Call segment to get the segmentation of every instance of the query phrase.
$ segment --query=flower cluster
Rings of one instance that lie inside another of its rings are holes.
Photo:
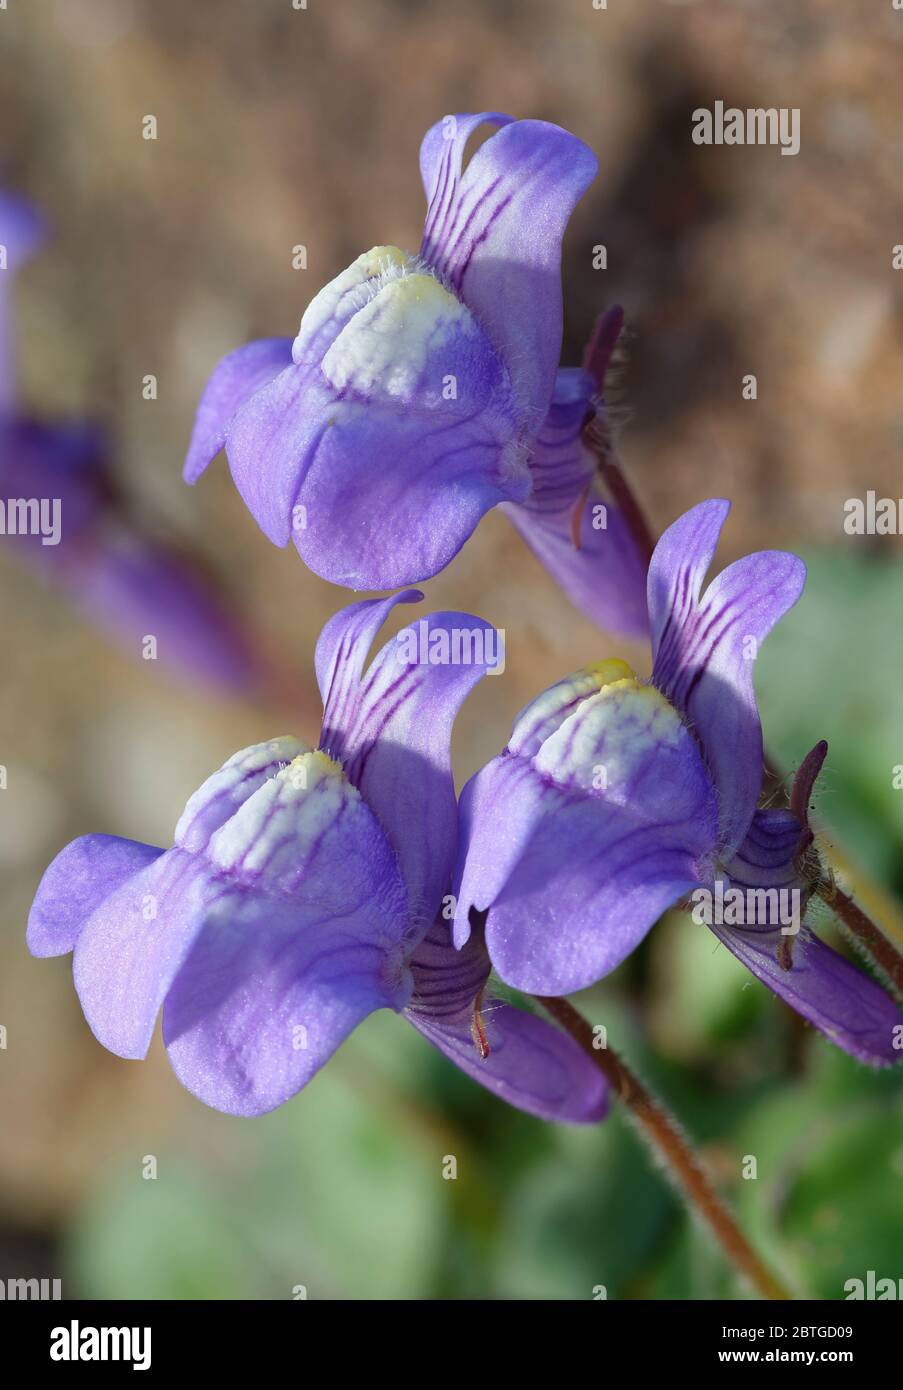
[[[184,475],[193,483],[223,447],[245,505],[274,544],[293,542],[311,570],[351,589],[385,589],[425,580],[448,564],[489,508],[500,505],[571,599],[607,630],[651,640],[652,679],[643,681],[620,659],[597,661],[538,695],[517,717],[506,749],[473,777],[456,803],[450,760],[451,726],[464,699],[499,657],[487,623],[463,613],[435,613],[367,657],[389,610],[423,596],[412,590],[346,607],[324,627],[314,661],[325,713],[316,748],[284,736],[237,752],[191,796],[167,850],[103,835],[86,835],[63,850],[41,880],[29,920],[28,945],[37,956],[74,952],[75,983],[87,1021],[103,1045],[123,1057],[144,1057],[161,1011],[164,1041],[177,1076],[204,1102],[233,1114],[260,1115],[297,1093],[368,1014],[385,1007],[399,1013],[462,1069],[512,1104],[547,1119],[587,1123],[601,1118],[608,1101],[601,1073],[571,1037],[525,1007],[488,1000],[491,970],[516,991],[550,997],[591,986],[626,959],[665,910],[678,903],[713,906],[701,920],[760,980],[839,1046],[872,1065],[898,1060],[902,1015],[881,985],[821,941],[803,919],[823,874],[808,817],[809,798],[826,750],[818,744],[799,772],[787,807],[763,806],[764,750],[752,675],[760,644],[802,593],[806,571],[796,556],[774,550],[746,556],[705,585],[730,504],[712,499],[692,508],[664,533],[650,557],[622,499],[605,492],[605,374],[621,328],[620,310],[603,315],[582,368],[558,367],[562,330],[561,243],[570,214],[597,171],[588,147],[555,125],[484,113],[446,118],[426,134],[420,156],[428,209],[418,254],[382,245],[362,255],[309,303],[295,338],[272,338],[239,348],[216,367],[200,403]],[[463,167],[466,142],[482,123],[498,128]],[[463,630],[481,639],[465,645],[444,640]],[[743,911],[721,911],[729,895]]]
[[[74,980],[87,1019],[100,1042],[122,1057],[144,1057],[162,1008],[164,1040],[174,1069],[185,1085],[208,1104],[230,1113],[254,1116],[281,1104],[303,1087],[353,1029],[376,1008],[394,1008],[462,1068],[513,1104],[546,1118],[586,1122],[600,1118],[606,1101],[601,1077],[573,1042],[542,1019],[509,1005],[493,1005],[490,1021],[482,1020],[482,998],[491,965],[478,939],[457,953],[441,913],[454,865],[457,816],[449,753],[452,723],[463,699],[485,672],[484,665],[413,665],[402,659],[405,642],[390,641],[364,669],[371,642],[393,604],[421,597],[410,590],[386,601],[366,601],[343,611],[326,626],[317,645],[316,668],[325,708],[319,746],[312,750],[292,737],[277,737],[235,754],[189,798],[168,851],[106,835],[83,836],[61,852],[43,878],[30,917],[27,943],[36,956],[74,952]],[[443,613],[429,618],[430,632],[486,625],[465,614]]]

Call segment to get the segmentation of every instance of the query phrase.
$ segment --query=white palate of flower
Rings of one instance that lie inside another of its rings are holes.
[[[174,839],[176,844],[196,852],[203,849],[213,831],[234,813],[235,809],[279,770],[308,749],[306,745],[292,735],[282,735],[240,750],[233,755],[191,795],[176,826]]]
[[[409,266],[416,265],[415,260],[396,246],[378,246],[361,255],[316,294],[305,310],[291,351],[295,364],[307,358],[320,357],[349,318],[362,309],[378,290],[394,276],[404,274]]]
[[[480,331],[467,308],[427,272],[407,273],[403,271],[382,285],[372,299],[348,321],[330,347],[323,360],[322,371],[335,390],[388,397],[399,402],[424,401],[424,379],[431,362],[452,344],[459,349],[461,338],[479,339]],[[442,369],[434,371],[425,396],[439,403]]]
[[[681,758],[673,756],[693,739],[677,712],[653,685],[642,685],[634,678],[609,683],[596,694],[588,697],[545,742],[535,757],[535,767],[560,782],[603,795],[606,800],[625,806],[631,803],[645,777],[656,778],[660,799],[678,812],[684,802],[689,815],[695,807],[695,791],[683,785]],[[594,785],[595,771],[601,764],[606,770],[606,784],[603,790]]]
[[[261,785],[212,836],[206,853],[213,864],[223,870],[261,878],[261,886],[274,890],[289,890],[304,875],[307,852],[345,809],[360,806],[362,813],[369,816],[357,791],[345,777],[339,764],[320,751],[306,750]]]

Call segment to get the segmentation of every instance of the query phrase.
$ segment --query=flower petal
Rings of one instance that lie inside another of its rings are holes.
[[[403,630],[377,654],[355,691],[342,684],[340,699],[329,697],[320,745],[343,763],[347,775],[379,818],[394,847],[410,897],[417,930],[422,933],[434,919],[451,876],[456,847],[457,813],[450,759],[451,730],[458,710],[469,692],[488,670],[497,668],[503,655],[498,636],[490,625],[465,613],[436,613]],[[342,619],[351,635],[358,631],[368,612],[383,612],[390,602],[384,600],[353,606]],[[362,647],[349,648],[349,659],[358,670]],[[334,619],[328,642],[332,645],[338,630]]]
[[[527,704],[516,716],[506,751],[531,759],[539,751],[542,745],[582,704],[588,697],[596,695],[605,686],[621,680],[632,679],[635,674],[626,663],[617,658],[611,658],[587,666],[556,683]]]
[[[290,537],[306,528],[311,495],[299,502],[300,485],[326,434],[335,427],[340,402],[360,403],[360,392],[351,393],[349,377],[368,375],[368,384],[375,389],[376,360],[390,386],[409,381],[416,362],[421,365],[435,320],[424,327],[424,316],[416,316],[421,332],[408,332],[408,371],[399,371],[402,330],[411,297],[408,282],[415,278],[420,285],[425,277],[411,273],[410,258],[394,246],[377,246],[360,256],[317,294],[307,307],[294,343],[275,348],[276,370],[229,413],[224,439],[234,482],[254,519],[274,545],[288,545]],[[382,313],[381,332],[375,332],[374,320],[388,299],[396,305],[396,315]],[[435,286],[459,317],[463,311],[439,285]],[[362,315],[363,331],[352,322]],[[328,360],[332,374],[323,372]]]
[[[521,407],[535,432],[547,413],[559,357],[562,331],[561,244],[570,213],[598,172],[596,158],[585,144],[561,128],[541,121],[524,120],[506,124],[476,151],[450,197],[443,196],[430,215],[420,254],[459,295],[483,325],[508,366]],[[456,175],[462,146],[448,153],[447,175]]]
[[[412,985],[405,961],[411,945],[408,900],[392,848],[370,807],[323,753],[309,751],[263,783],[210,838],[206,854],[221,894],[207,909],[203,928],[165,998],[164,1036],[176,1074],[191,1091],[213,1107],[243,1116],[264,1113],[285,1101],[309,1080],[362,1018],[378,1007],[403,1008]]]
[[[602,1075],[572,1040],[546,1020],[499,1001],[483,1002],[481,995],[491,968],[484,945],[474,936],[460,952],[454,949],[446,922],[436,923],[410,962],[415,989],[405,1014],[409,1022],[463,1071],[509,1104],[546,1120],[591,1124],[602,1118],[607,1108],[607,1089]],[[474,1010],[478,1002],[488,1055],[483,1058],[474,1036]]]
[[[360,255],[343,271],[319,291],[309,303],[302,317],[298,333],[292,345],[292,359],[295,364],[318,367],[336,339],[356,313],[360,311],[388,280],[422,269],[413,257],[395,246],[377,246]]]
[[[318,684],[324,706],[323,723],[325,750],[338,745],[346,716],[351,712],[372,644],[390,611],[399,603],[421,602],[423,595],[419,590],[409,589],[383,599],[363,601],[343,608],[327,622],[321,632],[316,645],[315,664]]]
[[[594,482],[596,463],[583,441],[583,430],[589,413],[598,407],[600,381],[586,370],[565,368],[558,371],[551,405],[530,457],[531,493],[523,504],[503,503],[501,507],[548,571],[578,609],[601,627],[618,635],[646,637],[649,629],[646,596],[646,565],[619,510],[604,501]]]
[[[472,134],[484,123],[499,126],[511,124],[513,118],[499,112],[483,112],[474,114],[458,114],[445,116],[426,133],[420,147],[420,169],[428,206],[424,227],[423,244],[427,245],[441,239],[445,220],[450,214],[460,179],[465,147]]]
[[[526,842],[510,876],[490,908],[485,934],[493,965],[505,982],[528,993],[567,994],[590,986],[615,969],[638,944],[664,911],[695,885],[693,845],[677,826],[638,826],[621,808],[604,806],[601,811],[587,801],[544,786],[537,777],[533,790],[533,834]],[[474,874],[474,897],[481,899],[479,877]],[[508,811],[499,804],[497,814]]]
[[[174,838],[176,846],[197,853],[205,851],[211,838],[259,788],[309,749],[291,735],[276,737],[236,752],[191,795],[176,826]]]
[[[460,885],[454,928],[455,943],[461,946],[469,937],[468,915],[471,907],[482,908],[494,901],[516,866],[532,836],[538,807],[532,775],[532,760],[545,742],[592,696],[610,683],[634,678],[631,668],[617,658],[587,666],[555,684],[526,705],[516,716],[506,752],[475,775],[465,787],[458,807],[461,838],[457,875]]]
[[[227,605],[205,574],[182,555],[146,541],[135,533],[108,521],[92,545],[80,548],[65,576],[70,596],[95,625],[121,643],[132,655],[139,655],[148,634],[155,636],[157,658],[176,674],[232,692],[247,693],[262,679],[257,657]]]
[[[468,313],[431,277],[419,273],[391,281],[346,324],[319,367],[292,366],[246,402],[228,429],[227,451],[235,484],[264,533],[279,546],[292,539],[307,566],[332,582],[360,589],[391,588],[432,576],[451,561],[487,510],[502,500],[523,498],[530,488],[510,385],[495,353]]]
[[[572,1040],[545,1020],[506,1003],[490,1002],[483,1017],[490,1050],[487,1059],[481,1059],[472,1039],[470,1014],[439,1023],[408,1012],[409,1021],[459,1068],[505,1102],[540,1118],[558,1123],[593,1124],[602,1119],[608,1110],[608,1096],[604,1078]]]
[[[710,928],[729,950],[771,990],[828,1037],[836,1045],[865,1063],[881,1066],[900,1062],[900,1050],[893,1045],[903,1024],[903,1015],[885,991],[873,980],[825,944],[804,925],[796,936],[784,936],[780,930],[748,930],[714,925]],[[789,948],[792,964],[789,970],[782,967],[779,956]]]
[[[43,546],[41,536],[21,535],[13,538],[31,546],[46,561],[59,561],[71,545],[75,549],[109,504],[108,446],[102,430],[83,421],[48,424],[19,416],[0,419],[0,486],[3,496],[58,500],[63,521],[61,546]]]
[[[577,609],[603,630],[623,637],[646,638],[649,628],[645,591],[646,573],[645,565],[621,513],[593,490],[582,507],[579,526],[580,548],[574,544],[572,508],[555,513],[528,509],[514,504],[503,504],[502,508],[545,568]],[[593,522],[596,515],[605,516],[605,529],[599,529]],[[606,509],[598,514],[593,510],[601,503]]]
[[[370,878],[372,862],[395,864],[391,849],[375,815],[336,762],[320,751],[306,751],[261,784],[210,837],[204,855],[214,872],[228,876],[246,888],[329,906],[338,916],[347,912],[346,899],[354,904],[369,891],[378,892]],[[335,861],[343,854],[346,858],[339,883],[332,882],[336,874]],[[398,913],[406,916],[403,890],[399,887]],[[379,915],[374,906],[374,933]]]
[[[545,420],[532,448],[529,461],[532,483],[531,495],[523,505],[525,510],[557,513],[563,511],[570,517],[573,504],[591,481],[597,465],[583,442],[583,429],[600,387],[595,378],[583,369],[561,368],[556,375],[553,394]]]
[[[404,924],[402,889],[387,847],[378,864],[372,864],[367,889],[355,901],[346,893],[330,904],[302,900],[291,903],[261,896],[226,898],[210,918],[166,998],[163,1017],[164,1040],[174,1069],[181,1082],[205,1103],[229,1114],[260,1115],[283,1103],[304,1086],[357,1025],[376,1008],[403,1008],[411,988],[398,945]],[[344,859],[332,858],[332,875],[339,882],[347,869]],[[384,945],[383,937],[394,938],[394,949]]]
[[[131,876],[102,901],[87,918],[75,945],[73,969],[75,985],[87,1022],[100,1042],[110,1051],[127,1058],[146,1057],[160,1006],[212,905],[223,893],[200,858],[174,848]]]
[[[774,887],[799,886],[799,876],[794,862],[803,829],[795,814],[788,809],[766,808],[755,812],[743,842],[736,853],[725,866],[732,885],[740,887]]]
[[[80,837],[65,847],[50,864],[40,882],[29,915],[26,940],[29,951],[36,957],[48,957],[66,954],[74,949],[86,921],[104,900],[141,870],[154,862],[164,852],[159,848],[110,835],[92,834]]]
[[[228,354],[215,368],[202,394],[183,471],[185,482],[194,483],[224,446],[229,423],[241,405],[291,363],[291,340],[284,337],[253,341]]]
[[[367,407],[347,405],[338,412],[334,426],[322,437],[296,495],[306,525],[293,536],[301,557],[313,571],[329,581],[359,590],[389,588],[420,582],[444,570],[472,534],[484,514],[501,501],[526,495],[529,480],[513,454],[505,465],[505,442],[486,429],[485,413],[469,421],[429,423],[415,418],[387,418]]]
[[[698,605],[704,580],[714,558],[721,532],[730,510],[730,502],[722,499],[711,499],[692,508],[671,525],[660,538],[651,561],[648,582],[648,597],[654,656],[665,684],[676,677],[680,668],[684,635]]]
[[[756,807],[763,775],[763,745],[752,670],[759,646],[775,624],[799,600],[805,581],[805,566],[796,556],[783,552],[758,552],[730,565],[699,595],[730,505],[724,501],[708,501],[691,510],[666,531],[653,554],[648,581],[649,607],[653,633],[654,683],[687,718],[699,738],[719,794],[722,853],[727,857],[741,845]]]
[[[276,937],[287,942],[287,912],[296,911],[299,931],[316,918],[316,934],[325,950],[334,925],[344,942],[352,936],[382,958],[394,990],[403,972],[402,957],[410,933],[407,900],[391,847],[373,813],[335,765],[321,753],[305,751],[270,776],[265,776],[265,744],[224,769],[206,785],[202,804],[189,805],[178,830],[184,842],[204,847],[198,854],[177,846],[116,890],[87,919],[75,950],[75,980],[86,1018],[99,1040],[110,1050],[127,1057],[145,1056],[159,1009],[201,934],[222,938],[224,973],[237,948],[235,932],[250,920],[258,931],[272,913]],[[202,947],[201,958],[216,958],[213,944]],[[242,942],[250,961],[254,943]],[[225,974],[210,989],[224,989]]]
[[[506,982],[529,993],[564,994],[588,986],[618,966],[667,907],[698,883],[697,862],[713,847],[717,814],[711,784],[692,736],[658,692],[633,680],[620,680],[585,700],[544,743],[533,761],[505,754],[468,783],[461,800],[461,824],[455,940],[467,940],[470,907],[489,911],[485,938],[494,967]]]

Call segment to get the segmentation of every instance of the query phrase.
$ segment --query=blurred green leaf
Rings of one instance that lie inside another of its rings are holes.
[[[112,1181],[104,1183],[82,1211],[69,1235],[66,1264],[72,1272],[71,1292],[92,1299],[244,1299],[276,1296],[272,1286],[262,1291],[256,1276],[255,1265],[243,1243],[243,1234],[230,1215],[222,1193],[211,1190],[200,1174],[182,1166],[167,1173],[166,1179],[144,1180],[136,1164],[131,1177],[120,1171]]]
[[[686,1215],[667,1252],[657,1263],[651,1275],[637,1291],[637,1296],[646,1299],[691,1300],[748,1299],[754,1296],[730,1267],[708,1231],[703,1229]]]
[[[291,1298],[294,1286],[304,1285],[309,1297],[398,1298],[419,1296],[435,1281],[453,1183],[442,1179],[443,1157],[455,1149],[447,1132],[431,1129],[430,1119],[376,1075],[368,1062],[363,1028],[360,1048],[338,1059],[299,1096],[269,1116],[245,1121],[198,1109],[195,1124],[176,1152],[161,1150],[156,1180],[125,1177],[122,1168],[102,1183],[80,1214],[69,1246],[73,1277],[90,1296],[172,1298]],[[477,1181],[466,1168],[458,1181]]]
[[[306,1283],[304,1262],[308,1253],[314,1257],[314,1268],[323,1270],[331,1287],[321,1290],[352,1298],[400,1298],[417,1296],[434,1276],[452,1183],[443,1179],[443,1157],[455,1147],[449,1136],[429,1128],[416,1109],[374,1080],[362,1058],[360,1064],[350,1055],[343,1058],[342,1070],[322,1074],[307,1092],[269,1118],[269,1134],[247,1194],[249,1218],[268,1234],[269,1247],[279,1250],[293,1283]]]
[[[834,550],[806,554],[809,575],[804,597],[770,635],[757,661],[756,680],[767,743],[785,768],[794,769],[817,740],[827,738],[830,754],[817,788],[817,807],[863,864],[889,884],[903,890],[903,791],[893,788],[893,768],[903,762],[903,643],[899,639],[903,597],[903,566]]]
[[[844,1297],[843,1285],[848,1278],[865,1278],[868,1269],[875,1269],[880,1277],[898,1278],[900,1251],[903,1246],[903,1097],[898,1090],[881,1097],[866,1093],[838,1100],[835,1078],[828,1067],[820,1078],[765,1101],[750,1118],[742,1136],[746,1154],[756,1159],[757,1177],[740,1183],[741,1216],[749,1231],[778,1266],[789,1271],[799,1293],[832,1300]]]
[[[655,1043],[668,1058],[693,1059],[741,1031],[762,1006],[765,992],[754,987],[753,977],[705,926],[696,925],[688,913],[675,911],[665,915],[655,928],[652,955],[651,1007]]]
[[[561,1156],[541,1162],[507,1193],[496,1261],[496,1289],[500,1297],[551,1299],[593,1299],[595,1289],[604,1285],[609,1298],[624,1296],[664,1240],[678,1206],[639,1140],[616,1109],[604,1124],[585,1132],[561,1133]]]

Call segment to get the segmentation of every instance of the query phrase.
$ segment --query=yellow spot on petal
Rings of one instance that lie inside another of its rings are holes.
[[[440,381],[443,361],[441,350],[449,343],[460,345],[460,336],[476,338],[479,333],[470,312],[433,275],[419,272],[387,280],[370,301],[350,319],[332,343],[322,362],[322,373],[336,390],[352,389],[365,395],[374,394],[405,402],[422,393],[423,377],[436,353],[439,366],[433,361],[433,376]]]
[[[341,764],[326,753],[319,749],[315,749],[312,753],[308,755],[311,760],[315,761],[317,765],[324,774],[341,777],[344,775]]]
[[[320,749],[306,751],[294,758],[288,770],[304,767],[315,772],[320,776],[336,776],[341,778],[344,774],[341,764]]]
[[[599,689],[618,681],[636,679],[635,673],[629,664],[618,658],[609,658],[588,665],[585,669],[597,682]]]
[[[296,791],[303,793],[311,790],[325,781],[343,782],[349,792],[354,792],[354,788],[346,782],[343,769],[340,763],[321,750],[306,750],[293,758],[276,776],[279,781],[288,783]]]
[[[353,264],[368,279],[379,275],[391,267],[405,267],[410,260],[410,256],[396,246],[387,245],[373,247],[368,251],[361,254]]]
[[[427,273],[413,273],[393,283],[394,311],[399,312],[412,305],[433,305],[436,310],[443,309],[454,315],[464,316],[460,302],[432,275]]]

